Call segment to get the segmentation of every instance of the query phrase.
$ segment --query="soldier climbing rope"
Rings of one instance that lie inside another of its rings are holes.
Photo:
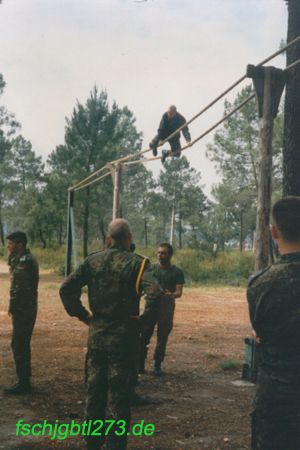
[[[74,200],[74,193],[100,181],[110,175],[112,175],[114,185],[113,208],[113,216],[118,218],[120,199],[119,201],[121,173],[122,167],[137,164],[141,164],[160,159],[157,155],[156,157],[142,159],[141,156],[151,151],[151,147],[139,152],[130,154],[122,157],[111,162],[102,167],[68,189],[68,211],[67,234],[67,246],[66,269],[66,275],[71,272],[71,264],[72,246],[74,253],[74,260],[76,256],[75,241],[75,232],[73,216]],[[177,135],[183,129],[194,121],[207,111],[222,98],[247,78],[248,74],[246,73],[231,85],[189,120],[182,125],[162,141],[157,144],[161,146]],[[182,148],[181,152],[193,147],[193,146],[244,106],[256,96],[252,94],[244,101],[199,136]],[[256,67],[262,66],[300,41],[300,35],[298,37],[259,63]],[[298,60],[286,67],[285,72],[293,68],[300,63],[300,60]]]

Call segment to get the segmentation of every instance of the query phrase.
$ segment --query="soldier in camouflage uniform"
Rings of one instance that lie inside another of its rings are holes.
[[[252,450],[300,450],[300,444],[300,197],[287,197],[275,203],[273,210],[273,218],[272,235],[278,244],[281,256],[275,264],[256,275],[250,279],[247,294],[251,322],[257,337],[259,355],[258,378],[258,383],[252,416]]]
[[[17,384],[4,390],[6,394],[25,394],[31,392],[31,386],[30,382],[31,372],[31,356],[30,343],[37,314],[37,293],[39,277],[38,263],[36,259],[29,249],[26,249],[27,239],[25,232],[18,231],[7,236],[9,257],[9,263],[11,278],[9,313],[12,318],[13,331],[11,344],[13,352],[18,380]]]
[[[111,395],[111,407],[114,420],[123,420],[123,435],[118,437],[114,433],[115,429],[110,430],[106,443],[108,449],[121,450],[126,449],[127,433],[130,423],[130,400],[131,392],[129,388],[130,380],[136,366],[140,327],[149,320],[153,320],[157,307],[157,299],[161,293],[161,289],[153,277],[148,260],[130,251],[132,237],[128,222],[122,219],[117,219],[110,224],[109,229],[110,246],[105,250],[91,254],[63,283],[60,290],[61,299],[68,314],[76,317],[89,325],[87,364],[87,397],[86,408],[87,420],[107,420],[107,413],[106,409],[109,390]],[[88,450],[98,449],[104,444],[105,436],[97,437],[89,436],[87,440]],[[82,286],[88,285],[89,306],[92,314],[83,306],[80,300]],[[146,307],[143,315],[139,317],[139,303],[142,292],[146,294]]]

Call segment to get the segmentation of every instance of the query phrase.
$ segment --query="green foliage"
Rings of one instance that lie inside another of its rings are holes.
[[[164,215],[162,215],[164,221],[162,229],[166,226],[167,220],[170,224],[173,206],[175,213],[175,237],[178,236],[178,247],[183,248],[184,238],[186,234],[186,241],[192,243],[197,246],[201,233],[201,225],[208,207],[208,202],[200,186],[201,174],[191,167],[187,159],[184,157],[171,159],[165,163],[165,169],[160,172],[158,181],[160,189],[162,192]]]
[[[225,122],[223,128],[217,131],[214,136],[213,143],[207,146],[207,156],[214,162],[219,173],[222,177],[222,181],[213,187],[212,192],[216,201],[211,207],[206,227],[204,230],[207,240],[212,239],[218,243],[220,248],[224,249],[227,244],[234,242],[239,242],[239,246],[242,251],[246,241],[251,242],[255,228],[256,203],[258,183],[259,147],[259,119],[255,101],[251,101]],[[282,175],[283,116],[283,115],[279,114],[274,123],[273,154],[273,190],[275,196],[281,191]],[[239,93],[233,103],[225,101],[224,115],[245,100],[253,92],[250,84]]]
[[[174,263],[181,267],[185,274],[186,280],[190,283],[195,283],[224,284],[234,286],[244,285],[253,271],[254,263],[254,257],[252,252],[246,252],[242,253],[235,251],[230,251],[221,253],[215,257],[202,251],[197,251],[190,249],[184,249],[175,253],[174,259]]]
[[[136,130],[134,115],[127,107],[119,108],[115,102],[110,106],[106,91],[99,92],[95,86],[84,106],[78,102],[66,124],[65,143],[59,146],[53,151],[48,160],[51,171],[51,177],[55,176],[63,181],[60,203],[66,205],[66,192],[68,187],[83,179],[97,169],[102,167],[107,163],[115,159],[138,150],[141,144],[141,134]],[[104,239],[107,224],[111,216],[112,192],[112,182],[111,177],[107,177],[101,183],[76,194],[76,212],[75,219],[77,226],[81,228],[79,235],[83,242],[83,253],[87,254],[89,234]],[[56,201],[58,201],[57,194],[56,190]]]
[[[221,253],[215,257],[206,251],[187,249],[179,249],[174,253],[173,263],[177,265],[183,270],[187,284],[192,285],[206,284],[211,285],[245,286],[249,277],[253,273],[254,263],[254,257],[251,251],[242,253],[235,251]],[[39,246],[32,246],[31,249],[38,259],[41,268],[50,270],[62,276],[64,275],[65,265],[66,249],[64,245],[55,247],[43,248]],[[153,264],[157,261],[157,247],[150,247],[146,248],[137,246],[136,252],[140,254],[148,257]],[[102,246],[100,241],[94,241],[91,246],[93,251],[100,250]],[[82,248],[78,246],[77,256],[79,262],[83,261]],[[6,251],[0,247],[0,256],[6,260]]]
[[[32,247],[31,249],[37,258],[39,262],[40,267],[44,269],[52,270],[62,275],[64,274],[65,257],[66,253],[66,250],[63,245],[62,247],[43,248],[39,247]]]
[[[234,370],[239,370],[241,366],[241,364],[239,361],[233,360],[229,359],[231,360],[225,360],[219,363],[219,367],[223,370],[225,371]]]

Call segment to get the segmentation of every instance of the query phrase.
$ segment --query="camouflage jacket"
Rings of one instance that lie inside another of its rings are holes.
[[[37,298],[37,293],[39,278],[39,272],[38,263],[34,255],[33,255],[28,248],[23,255],[19,256],[13,253],[9,256],[8,263],[10,269],[11,279],[9,312],[13,313],[20,312],[25,313],[27,308],[30,307],[36,306]]]
[[[300,387],[300,253],[285,254],[272,266],[252,278],[249,283],[247,293],[251,323],[257,335],[262,339],[259,347],[259,367],[258,382]]]
[[[98,347],[102,344],[104,336],[123,336],[138,332],[139,324],[153,319],[157,311],[157,301],[162,292],[161,288],[153,277],[150,264],[148,260],[134,253],[118,247],[112,247],[106,250],[90,254],[86,259],[63,283],[60,289],[60,295],[64,306],[69,315],[78,317],[81,321],[88,317],[88,311],[82,304],[80,299],[82,287],[88,286],[88,293],[89,307],[93,314],[93,319],[90,325],[89,338],[89,347]],[[146,303],[145,310],[139,320],[135,317],[139,316],[139,301],[143,292],[146,296]]]

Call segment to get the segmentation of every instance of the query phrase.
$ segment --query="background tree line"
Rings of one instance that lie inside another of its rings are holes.
[[[246,243],[251,246],[255,224],[258,154],[258,117],[254,100],[229,119],[215,134],[207,150],[207,155],[216,165],[220,179],[213,187],[211,200],[204,195],[201,184],[201,174],[191,166],[184,156],[179,159],[168,160],[157,178],[142,164],[130,166],[122,172],[121,214],[131,222],[137,243],[146,247],[169,239],[171,220],[174,216],[174,243],[178,248],[186,247],[212,249],[214,242],[221,249],[238,246],[242,251]],[[141,150],[142,134],[136,129],[134,113],[127,107],[119,107],[116,102],[109,102],[107,93],[94,87],[84,105],[77,102],[70,117],[66,119],[64,142],[53,149],[45,164],[35,153],[30,142],[20,134],[20,125],[14,116],[4,106],[0,106],[0,238],[3,246],[5,233],[9,230],[21,228],[27,231],[32,242],[44,247],[63,245],[66,235],[67,188],[114,159]],[[111,220],[112,206],[112,179],[108,177],[100,182],[75,194],[75,220],[78,241],[82,243],[84,256],[88,252],[91,242],[105,242],[107,224]],[[282,175],[281,164],[283,129],[282,113],[278,115],[274,132],[274,159],[273,180],[274,196],[279,195]],[[225,100],[224,114],[248,96],[252,90],[251,85],[238,92],[233,104]],[[5,87],[4,76],[0,75],[0,97]]]

